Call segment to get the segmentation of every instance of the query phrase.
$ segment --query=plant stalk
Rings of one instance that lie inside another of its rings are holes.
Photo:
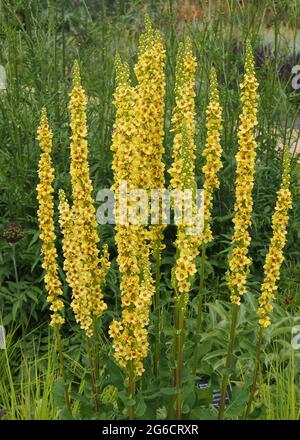
[[[62,346],[61,338],[60,329],[57,325],[55,328],[56,342],[57,351],[60,368],[61,376],[63,380],[64,385],[64,389],[65,399],[66,405],[69,412],[72,416],[72,413],[70,401],[69,396],[68,387],[65,370],[64,365],[63,353]]]
[[[174,321],[176,334],[175,333],[174,350],[174,358],[176,362],[176,368],[174,372],[174,383],[176,390],[175,406],[176,408],[176,419],[181,421],[182,409],[182,387],[183,365],[183,357],[184,335],[185,313],[185,308],[184,303],[185,295],[184,293],[180,295],[179,301],[175,299],[175,317]]]
[[[89,363],[90,368],[91,380],[93,395],[94,400],[95,410],[98,414],[99,411],[99,403],[97,394],[96,377],[95,372],[95,368],[92,355],[89,338],[86,335],[86,344],[88,357]]]
[[[198,358],[198,352],[199,340],[201,336],[202,314],[203,302],[205,282],[205,274],[206,252],[206,246],[204,243],[202,246],[202,250],[200,264],[200,282],[198,296],[198,301],[196,329],[196,340],[194,350],[193,362],[192,367],[192,374],[195,375],[197,370]]]
[[[236,331],[237,320],[239,308],[238,304],[233,304],[232,309],[231,328],[230,332],[230,336],[227,354],[225,364],[225,368],[230,369],[232,357],[235,339]],[[223,376],[221,390],[221,397],[219,407],[219,420],[222,420],[224,418],[225,404],[227,388],[229,380],[229,373],[225,372]]]
[[[129,361],[128,364],[127,370],[128,374],[128,396],[130,400],[134,400],[135,398],[135,381],[133,365],[133,361]],[[128,419],[130,420],[134,420],[135,418],[135,405],[131,403],[128,407]]]
[[[94,315],[93,319],[94,337],[95,338],[94,349],[95,370],[95,376],[96,386],[97,396],[100,392],[99,386],[100,374],[99,376],[100,371],[100,367],[99,363],[100,353],[99,355],[100,349],[99,351],[100,343],[100,337],[98,329],[98,322],[96,317]]]
[[[18,273],[16,260],[15,243],[13,243],[11,244],[12,252],[12,257],[14,270],[15,278],[17,286],[17,290],[18,296],[20,292],[19,283],[19,278]]]
[[[156,245],[156,250],[154,255],[155,261],[155,293],[153,298],[154,312],[155,321],[154,322],[154,356],[153,367],[154,377],[157,378],[158,376],[159,367],[160,347],[160,321],[161,317],[160,310],[160,291],[161,273],[160,271],[161,261],[160,244],[159,241]]]
[[[259,331],[257,348],[256,355],[255,366],[253,374],[252,384],[250,390],[249,400],[247,406],[245,414],[245,419],[249,416],[256,389],[256,387],[258,375],[260,364],[260,356],[262,349],[263,332],[263,328],[261,326]]]

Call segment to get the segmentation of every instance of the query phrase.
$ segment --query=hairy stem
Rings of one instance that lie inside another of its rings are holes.
[[[253,374],[252,385],[251,385],[249,398],[245,414],[246,419],[249,415],[250,411],[256,389],[256,387],[258,375],[260,364],[260,356],[262,348],[263,332],[263,328],[261,327],[259,332],[258,339],[257,349],[256,354],[255,365]]]
[[[99,389],[99,381],[100,377],[99,374],[100,370],[99,359],[99,355],[100,337],[98,329],[98,321],[96,317],[94,315],[93,319],[94,337],[95,341],[94,342],[94,356],[95,378],[97,395],[99,395],[100,390]]]
[[[235,339],[237,320],[239,308],[238,304],[232,304],[232,312],[231,325],[230,336],[227,354],[225,364],[225,368],[230,369],[232,357]],[[226,371],[223,376],[221,390],[221,396],[219,408],[219,419],[221,420],[224,418],[225,404],[227,388],[229,380],[229,375],[227,371]]]
[[[203,299],[204,295],[205,279],[205,274],[206,252],[206,246],[204,243],[202,246],[202,250],[200,264],[200,283],[199,288],[197,305],[198,305],[197,311],[196,334],[196,339],[195,343],[193,359],[192,368],[192,374],[195,375],[197,370],[198,358],[198,352],[199,340],[201,336],[202,315]]]
[[[174,358],[176,362],[176,367],[174,373],[174,383],[176,390],[175,406],[176,408],[176,419],[181,421],[182,409],[182,387],[183,365],[183,358],[184,336],[185,312],[185,306],[184,302],[185,295],[181,294],[178,300],[175,299],[175,314],[174,321],[175,327],[174,354]]]
[[[154,360],[153,365],[154,377],[157,378],[158,376],[159,367],[160,347],[160,288],[161,274],[160,270],[161,262],[160,245],[159,241],[156,245],[156,249],[154,254],[155,262],[155,293],[153,298],[154,312],[155,321],[154,322]]]
[[[59,363],[61,375],[63,381],[64,387],[65,400],[67,408],[70,414],[72,415],[72,413],[70,401],[69,396],[68,387],[65,370],[64,365],[63,353],[62,346],[61,338],[60,329],[57,325],[55,328],[56,342],[57,352]]]
[[[16,284],[17,286],[17,290],[18,296],[20,292],[19,283],[19,279],[16,260],[15,243],[11,244],[12,252],[12,258],[14,270]]]
[[[91,378],[92,389],[94,402],[96,412],[99,412],[99,403],[97,394],[96,377],[95,372],[95,368],[92,355],[90,344],[90,341],[88,337],[86,337],[86,344],[88,357],[90,370]]]
[[[127,370],[128,376],[128,397],[131,401],[135,399],[135,379],[134,374],[133,361],[129,361],[128,364]],[[135,418],[135,405],[131,403],[128,407],[128,419],[130,420],[134,420]]]

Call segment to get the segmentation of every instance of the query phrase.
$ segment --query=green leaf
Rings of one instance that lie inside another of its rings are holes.
[[[53,397],[54,405],[61,409],[65,407],[65,399],[64,384],[62,379],[58,379],[54,384],[53,389]]]
[[[233,390],[231,401],[231,402],[228,406],[225,412],[225,417],[228,418],[233,418],[238,417],[244,414],[246,406],[249,396],[248,387],[241,387],[243,388],[235,387]]]
[[[137,417],[141,417],[145,414],[146,410],[146,405],[142,396],[141,396],[137,398],[136,412],[135,410],[135,412]]]
[[[200,405],[206,406],[208,405],[212,402],[213,396],[213,391],[211,387],[210,386],[206,388],[196,388],[197,404]]]
[[[161,393],[164,395],[171,396],[176,394],[176,388],[172,387],[163,387],[165,388],[161,388]]]

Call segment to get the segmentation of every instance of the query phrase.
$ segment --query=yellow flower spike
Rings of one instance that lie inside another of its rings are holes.
[[[175,106],[172,117],[172,128],[174,132],[173,149],[172,154],[173,162],[169,172],[171,179],[171,187],[175,190],[191,190],[194,195],[196,187],[195,166],[195,144],[194,140],[195,132],[195,82],[196,60],[192,52],[191,42],[188,38],[184,43],[179,46],[176,64],[175,99]],[[174,340],[174,360],[176,364],[174,371],[174,382],[176,389],[176,418],[181,420],[182,404],[182,371],[183,367],[182,356],[183,352],[186,310],[192,280],[196,272],[195,258],[198,254],[200,235],[190,234],[189,228],[194,225],[188,224],[184,218],[182,224],[178,226],[175,244],[176,248],[176,262],[172,272],[172,283],[175,291],[174,316],[175,335]],[[191,209],[195,215],[195,204],[193,203]]]
[[[204,176],[204,183],[203,187],[204,197],[204,230],[201,240],[203,244],[209,243],[212,239],[212,233],[210,223],[214,189],[219,188],[219,182],[218,173],[222,166],[221,158],[222,150],[220,139],[222,127],[222,108],[220,104],[217,82],[217,77],[215,69],[212,67],[210,79],[210,98],[206,113],[206,127],[207,131],[205,148],[202,153],[206,160],[206,162],[202,169]]]
[[[164,72],[165,64],[165,51],[160,33],[152,28],[150,20],[147,15],[145,20],[146,30],[140,39],[138,54],[138,60],[134,70],[138,81],[137,87],[136,122],[138,127],[137,146],[140,151],[140,188],[149,189],[153,188],[164,189],[164,164],[162,158],[164,151],[163,141],[164,131],[164,108],[165,86],[165,76]]]
[[[195,190],[196,186],[195,173],[195,150],[196,148],[194,140],[195,128],[195,102],[194,104],[195,93],[194,89],[195,85],[196,60],[193,56],[190,40],[186,40],[185,45],[181,44],[178,51],[176,67],[176,79],[175,86],[176,104],[173,112],[172,121],[172,128],[175,133],[172,154],[173,162],[169,172],[171,176],[171,188],[181,190],[188,189]],[[175,243],[177,251],[177,256],[174,274],[175,288],[176,295],[189,292],[193,276],[196,272],[195,259],[198,253],[199,239],[198,235],[192,235],[186,232],[187,225],[178,226],[177,238]]]
[[[42,242],[41,252],[43,256],[43,262],[42,266],[46,272],[44,280],[48,294],[47,300],[50,304],[50,309],[52,312],[50,325],[53,326],[64,324],[64,319],[61,314],[64,307],[63,301],[59,298],[62,294],[61,283],[58,275],[57,254],[55,243],[56,237],[55,233],[54,216],[53,189],[54,172],[52,164],[51,154],[52,150],[52,133],[49,126],[46,109],[42,108],[40,125],[38,129],[38,139],[40,147],[42,151],[39,162],[38,174],[39,176],[39,182],[37,186],[37,196],[39,205],[38,212],[38,218],[40,230],[40,238]]]
[[[165,167],[163,159],[164,149],[163,140],[164,136],[165,88],[165,51],[161,35],[153,28],[148,14],[145,18],[145,31],[141,36],[139,41],[138,58],[134,71],[138,82],[136,88],[137,97],[135,113],[137,130],[135,140],[138,153],[138,178],[137,187],[148,191],[149,199],[151,198],[150,189],[164,190],[165,184],[164,173]],[[165,247],[162,243],[164,226],[160,224],[153,224],[148,229],[148,236],[153,255],[155,270],[155,295],[153,299],[154,323],[154,343],[153,370],[156,377],[158,373],[159,353],[160,313],[160,278],[161,250]],[[162,213],[159,213],[159,220],[162,220]]]
[[[251,217],[253,205],[252,192],[254,184],[254,170],[257,144],[256,144],[254,131],[257,124],[258,84],[255,75],[255,71],[254,60],[251,45],[247,41],[246,50],[245,74],[241,87],[241,95],[242,109],[238,134],[239,149],[236,155],[237,168],[236,173],[236,181],[234,215],[234,232],[232,240],[233,250],[229,257],[229,270],[227,276],[227,281],[231,294],[230,298],[232,303],[239,305],[242,296],[246,290],[246,281],[251,261],[247,254],[251,239],[248,230],[251,224]]]
[[[116,242],[118,250],[118,255],[117,259],[121,275],[121,281],[120,285],[122,312],[121,321],[115,320],[111,323],[109,333],[113,339],[114,357],[122,368],[131,369],[130,377],[143,374],[143,360],[147,356],[149,344],[147,328],[149,321],[150,307],[154,290],[150,267],[149,252],[149,246],[146,241],[147,231],[143,225],[121,224],[119,215],[120,201],[116,192]],[[112,146],[112,151],[114,152],[113,163],[114,182],[113,189],[118,190],[121,181],[126,181],[128,190],[140,188],[140,182],[147,170],[140,168],[141,158],[141,151],[137,144],[138,133],[137,128],[137,90],[130,85],[129,70],[127,64],[123,64],[118,56],[115,63],[116,69],[116,89],[114,95],[114,104],[116,108],[116,120],[114,126]]]
[[[71,157],[70,173],[71,175],[73,206],[70,213],[73,224],[73,236],[72,238],[74,247],[78,249],[78,265],[80,269],[79,277],[77,281],[82,301],[80,302],[77,297],[77,291],[73,289],[73,297],[72,306],[77,319],[87,335],[90,336],[93,334],[92,327],[93,317],[100,317],[103,312],[107,307],[103,299],[103,293],[102,289],[105,277],[106,268],[100,266],[101,259],[97,245],[99,238],[97,231],[96,213],[92,197],[92,183],[89,174],[87,132],[86,103],[87,101],[84,89],[81,84],[80,72],[78,62],[75,60],[73,75],[73,86],[70,96],[69,108],[71,116],[71,143],[70,147]],[[84,303],[84,310],[79,308],[83,305]],[[105,261],[105,266],[109,263]]]
[[[76,322],[80,324],[81,329],[84,330],[88,337],[92,335],[91,304],[89,298],[89,293],[84,284],[83,271],[84,270],[82,262],[80,245],[76,238],[77,234],[76,227],[72,210],[66,198],[64,191],[60,189],[59,194],[59,209],[60,215],[59,222],[63,235],[62,246],[63,244],[64,264],[64,269],[66,273],[66,280],[72,290],[72,299],[71,306],[75,316]]]
[[[270,243],[264,266],[264,280],[261,289],[261,294],[259,300],[259,307],[258,311],[259,323],[264,329],[270,325],[270,314],[272,311],[271,301],[275,299],[275,293],[277,289],[277,282],[280,276],[280,268],[284,258],[283,251],[286,241],[287,228],[289,217],[288,213],[292,206],[292,198],[290,190],[290,154],[288,148],[286,147],[284,152],[283,171],[282,181],[280,189],[277,193],[277,199],[275,209],[272,219],[272,224],[273,236]]]
[[[264,267],[264,280],[261,287],[261,293],[259,299],[259,305],[257,313],[259,318],[259,328],[256,355],[256,361],[253,374],[252,384],[250,388],[250,392],[245,414],[245,419],[249,416],[255,394],[258,374],[260,364],[259,360],[263,345],[263,339],[264,329],[268,327],[271,323],[270,317],[273,307],[271,303],[275,298],[275,293],[277,289],[277,282],[280,277],[280,271],[281,265],[284,260],[283,252],[286,241],[287,228],[289,217],[289,210],[292,206],[292,198],[290,190],[290,153],[288,147],[285,147],[284,153],[282,179],[281,185],[277,195],[275,210],[272,219],[272,226],[273,234],[266,257]]]
[[[125,181],[129,184],[138,184],[137,167],[138,161],[137,150],[135,146],[135,138],[136,134],[135,121],[136,91],[130,84],[129,66],[121,61],[118,54],[115,61],[116,79],[117,86],[114,95],[114,105],[116,109],[116,120],[112,137],[112,141],[113,161],[112,166],[115,184],[111,187],[115,190],[117,190],[121,181]],[[116,223],[118,223],[118,210],[116,210]]]
[[[234,233],[232,239],[232,250],[229,256],[229,269],[227,273],[227,282],[230,292],[230,300],[232,304],[232,311],[230,337],[225,364],[226,369],[230,368],[235,339],[237,319],[241,302],[241,297],[245,294],[247,278],[251,261],[248,254],[251,238],[249,233],[253,204],[252,192],[254,184],[255,162],[256,154],[255,127],[257,124],[257,117],[258,95],[257,91],[258,85],[255,74],[255,70],[254,59],[250,42],[246,42],[246,54],[244,78],[241,87],[240,99],[242,104],[242,111],[240,115],[240,123],[238,131],[238,141],[239,147],[236,156],[236,178],[234,216],[233,220],[234,226]],[[223,375],[221,390],[221,397],[219,407],[219,419],[223,419],[224,415],[226,394],[229,379],[229,375],[226,371]]]

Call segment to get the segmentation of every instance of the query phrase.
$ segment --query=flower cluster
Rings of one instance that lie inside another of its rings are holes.
[[[165,60],[165,52],[160,33],[152,28],[149,18],[146,16],[146,31],[141,37],[139,44],[138,60],[135,66],[135,72],[138,83],[136,88],[137,98],[135,115],[138,126],[138,143],[140,163],[139,168],[141,172],[140,180],[140,187],[145,189],[156,188],[164,189],[164,164],[162,158],[164,151],[163,141],[164,131],[164,112],[165,78],[164,72]]]
[[[143,361],[148,351],[148,335],[147,330],[152,296],[154,292],[150,263],[150,250],[148,242],[148,232],[144,226],[128,223],[124,225],[119,223],[120,207],[118,197],[116,197],[116,242],[118,249],[118,255],[117,259],[121,275],[120,288],[121,292],[122,312],[121,321],[113,320],[110,326],[109,334],[113,339],[113,345],[115,352],[115,357],[120,366],[127,368],[132,363],[135,374],[140,375],[144,372]],[[148,170],[140,169],[141,159],[141,150],[137,144],[137,121],[135,112],[137,100],[137,90],[130,85],[128,65],[122,63],[117,56],[116,65],[116,74],[117,84],[114,96],[114,102],[116,109],[116,121],[114,127],[112,149],[114,153],[113,163],[114,181],[113,189],[117,189],[122,180],[126,180],[129,189],[139,188]]]
[[[114,175],[114,182],[112,189],[118,194],[118,188],[121,181],[126,181],[128,185],[131,184],[136,185],[138,177],[137,172],[139,165],[139,161],[138,152],[135,146],[136,129],[135,122],[136,94],[135,88],[130,85],[130,79],[129,68],[127,64],[122,62],[117,54],[115,62],[116,81],[117,85],[114,95],[114,105],[116,109],[115,123],[113,127],[112,142],[111,148],[113,152],[113,157],[112,168]],[[116,223],[118,223],[118,217],[119,213],[116,209]],[[118,205],[118,199],[115,204]]]
[[[251,217],[253,205],[252,192],[254,184],[254,172],[256,152],[255,127],[257,124],[257,113],[258,95],[257,93],[258,83],[255,76],[255,71],[254,60],[251,45],[247,42],[244,82],[241,85],[241,92],[242,112],[240,116],[240,123],[238,133],[239,148],[236,157],[237,164],[234,215],[234,232],[232,240],[233,249],[229,257],[229,270],[227,274],[227,281],[231,294],[230,298],[232,303],[239,305],[242,296],[246,290],[246,281],[251,261],[248,255],[248,250],[251,239],[248,229],[251,224]]]
[[[7,240],[7,242],[13,245],[23,238],[26,233],[24,229],[15,221],[11,222],[5,226],[3,233],[3,237]]]
[[[277,198],[275,210],[272,219],[272,225],[273,235],[266,258],[264,268],[264,280],[261,289],[261,294],[259,300],[258,316],[260,325],[264,328],[268,327],[270,324],[270,319],[269,315],[273,309],[271,302],[275,297],[275,293],[277,289],[277,285],[276,284],[280,276],[280,268],[284,258],[283,251],[286,241],[287,226],[289,217],[288,212],[292,205],[292,199],[290,189],[290,159],[287,147],[284,154],[284,162],[283,175],[281,187],[277,194]]]
[[[99,238],[97,231],[96,214],[92,197],[92,184],[89,175],[87,133],[86,110],[86,98],[84,90],[81,84],[79,66],[75,62],[74,71],[73,88],[70,95],[70,102],[69,107],[71,115],[71,165],[70,169],[72,188],[73,205],[70,209],[62,192],[60,196],[61,225],[64,233],[64,245],[65,267],[73,295],[71,304],[77,320],[88,337],[93,334],[92,325],[94,317],[99,317],[107,307],[103,299],[103,287],[106,271],[109,266],[107,248],[104,249],[103,257],[100,257],[97,245]]]
[[[220,138],[222,126],[222,108],[220,104],[219,95],[217,85],[217,77],[215,69],[212,67],[210,81],[210,98],[206,113],[206,127],[207,131],[205,148],[202,153],[206,160],[206,162],[202,169],[204,176],[203,194],[204,202],[204,230],[201,239],[202,243],[205,244],[209,243],[212,239],[212,233],[210,224],[211,220],[211,212],[213,200],[213,191],[215,188],[219,188],[219,182],[218,173],[222,166],[221,158],[222,150],[220,143]]]
[[[163,189],[165,184],[164,177],[164,172],[165,166],[163,161],[164,147],[163,143],[164,131],[164,114],[165,106],[164,102],[165,92],[165,76],[164,72],[165,62],[165,51],[160,33],[152,27],[149,17],[145,17],[145,32],[141,37],[139,42],[138,59],[134,69],[138,83],[136,89],[137,98],[135,112],[137,130],[137,134],[135,139],[139,153],[139,174],[140,180],[137,187],[148,190],[153,189]],[[152,248],[159,252],[163,247],[161,243],[163,229],[162,225],[152,225],[149,231],[149,236]]]
[[[174,137],[172,154],[173,162],[169,172],[171,176],[171,185],[174,190],[178,189],[182,191],[189,189],[195,194],[196,187],[195,172],[195,150],[196,148],[194,140],[195,130],[195,81],[196,61],[192,51],[191,40],[187,40],[184,45],[180,45],[177,58],[175,92],[176,104],[173,112],[172,121],[172,126],[175,133]],[[189,292],[192,279],[196,272],[195,259],[198,253],[199,243],[199,236],[196,234],[190,234],[188,230],[192,225],[186,225],[183,218],[182,224],[178,226],[176,242],[175,242],[177,253],[176,264],[173,273],[173,279],[176,295],[185,294]]]
[[[50,309],[52,312],[50,326],[60,325],[64,323],[64,319],[61,313],[64,307],[63,301],[59,298],[62,294],[61,283],[58,275],[57,254],[55,243],[56,238],[54,220],[53,189],[54,171],[52,165],[51,153],[52,149],[52,133],[49,127],[46,110],[44,107],[41,116],[40,125],[38,129],[38,137],[39,143],[42,153],[39,162],[38,175],[39,173],[39,182],[37,186],[37,198],[39,203],[38,214],[38,218],[40,230],[40,238],[42,242],[42,246],[41,250],[43,257],[43,261],[42,266],[46,272],[44,280],[48,294],[47,301],[51,304]]]

